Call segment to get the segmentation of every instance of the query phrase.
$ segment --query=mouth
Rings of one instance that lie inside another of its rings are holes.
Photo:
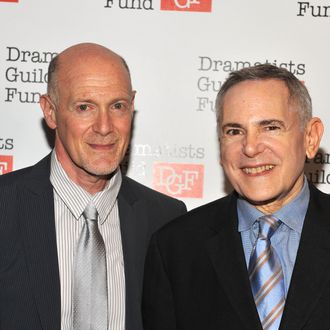
[[[113,149],[116,143],[114,142],[115,143],[101,144],[89,144],[90,147],[95,150],[100,151],[109,151]]]
[[[246,167],[242,168],[242,171],[247,174],[251,175],[262,174],[270,171],[276,166],[272,165],[261,165],[263,166],[253,167]]]

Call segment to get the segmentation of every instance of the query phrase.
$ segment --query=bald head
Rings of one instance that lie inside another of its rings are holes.
[[[49,71],[48,94],[40,97],[40,104],[48,127],[55,130],[55,151],[58,159],[67,175],[76,183],[92,194],[104,188],[110,175],[117,169],[125,154],[130,140],[131,129],[134,110],[134,101],[135,93],[132,89],[130,75],[124,61],[119,55],[104,47],[96,44],[85,43],[73,46],[63,51],[51,62]]]
[[[47,92],[55,104],[59,102],[59,90],[61,81],[63,81],[70,71],[70,70],[82,67],[88,68],[90,64],[97,63],[97,62],[102,63],[103,62],[118,67],[122,67],[124,74],[126,74],[131,85],[131,81],[129,68],[125,60],[119,55],[107,48],[101,45],[92,43],[83,43],[74,45],[66,49],[53,58],[49,65],[48,72],[48,77]]]

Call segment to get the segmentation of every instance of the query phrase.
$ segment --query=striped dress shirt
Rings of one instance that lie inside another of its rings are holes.
[[[97,209],[99,216],[99,225],[100,231],[105,243],[107,264],[108,308],[109,330],[125,330],[125,284],[124,265],[117,198],[122,180],[120,169],[112,177],[104,190],[93,195],[91,195],[78,185],[73,182],[67,175],[58,160],[53,150],[51,162],[51,170],[50,179],[53,186],[54,194],[55,224],[60,279],[61,299],[61,330],[68,330],[72,329],[72,309],[73,267],[75,250],[84,222],[83,212],[87,204],[92,200]]]

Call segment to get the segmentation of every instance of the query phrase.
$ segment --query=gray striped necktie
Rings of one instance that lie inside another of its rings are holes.
[[[275,251],[271,245],[270,238],[282,222],[271,215],[258,218],[259,226],[259,234],[250,259],[249,268],[249,274],[251,286],[259,316],[263,329],[272,330],[277,330],[279,327],[284,307],[285,301],[284,281],[282,267],[279,259]]]
[[[85,220],[82,231],[80,235],[74,260],[73,304],[73,330],[106,330],[108,321],[107,318],[107,286],[106,263],[106,254],[104,241],[99,231],[97,218],[98,214],[96,209],[92,202],[90,202],[83,213]]]

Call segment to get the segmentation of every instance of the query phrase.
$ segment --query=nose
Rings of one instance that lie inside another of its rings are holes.
[[[243,140],[243,143],[242,148],[243,152],[247,157],[252,158],[261,153],[264,151],[265,147],[264,143],[260,140],[260,138],[257,133],[253,132],[247,132]]]
[[[110,112],[105,109],[99,109],[99,110],[96,117],[95,115],[95,119],[93,125],[93,130],[97,133],[104,136],[108,135],[109,133],[113,131],[113,123]]]

